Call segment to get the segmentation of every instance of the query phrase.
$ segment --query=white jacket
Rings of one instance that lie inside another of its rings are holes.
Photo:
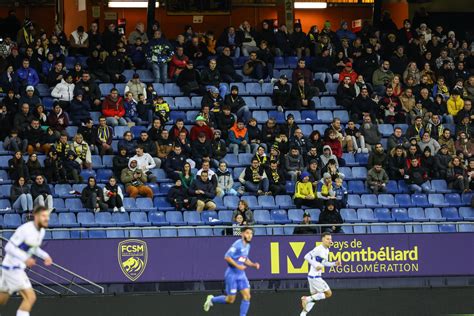
[[[51,94],[52,97],[60,100],[61,101],[65,101],[69,102],[73,99],[74,95],[74,90],[75,86],[74,83],[69,84],[63,79],[62,78],[61,82],[56,85],[52,91]]]
[[[109,193],[109,189],[108,191],[104,185],[103,191],[104,197],[104,201],[107,202],[110,198],[108,194]],[[123,202],[124,197],[120,186],[118,186],[118,192],[117,192],[120,197],[121,197],[121,198]]]
[[[137,162],[137,168],[143,170],[141,171],[146,172],[152,169],[156,168],[156,164],[153,158],[150,154],[146,153],[145,153],[140,157],[136,155],[129,159],[131,160],[128,161],[136,160]]]

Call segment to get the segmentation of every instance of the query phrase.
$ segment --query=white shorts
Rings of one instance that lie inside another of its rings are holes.
[[[2,269],[1,273],[2,273],[0,280],[0,292],[7,292],[11,295],[22,290],[33,288],[32,287],[31,283],[25,271],[21,269],[10,270]]]
[[[322,293],[327,291],[331,289],[330,288],[328,284],[321,278],[308,278],[310,293],[313,294],[318,293]]]

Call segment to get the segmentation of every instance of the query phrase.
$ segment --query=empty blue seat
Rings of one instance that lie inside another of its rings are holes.
[[[447,221],[462,221],[463,219],[460,215],[459,217],[458,210],[454,207],[445,207],[441,209],[441,214],[444,219],[445,217]]]
[[[459,232],[474,232],[474,224],[460,224],[459,227]]]
[[[408,216],[408,214],[407,209],[403,208],[393,208],[392,211],[392,216],[395,220],[399,222],[403,222],[412,221],[413,219]]]
[[[154,206],[160,211],[170,211],[175,210],[175,207],[170,204],[167,200],[166,197],[155,197],[153,203]]]
[[[349,167],[339,167],[339,172],[343,174],[345,180],[353,180],[354,178],[352,173],[352,169]]]
[[[110,94],[111,89],[115,88],[113,87],[115,86],[111,83],[102,83],[98,85],[101,93],[101,96],[104,97]]]
[[[58,217],[59,223],[62,227],[69,227],[67,228],[79,227],[80,225],[81,224],[77,223],[76,216],[74,213],[59,213]]]
[[[210,228],[196,228],[195,230],[196,236],[203,237],[213,236],[213,230]]]
[[[137,198],[136,201],[136,208],[142,211],[152,211],[156,210],[156,208],[153,204],[153,200],[150,198]]]
[[[332,109],[333,108],[337,108],[336,99],[333,97],[323,97],[319,100],[321,100],[321,107],[324,108]],[[332,112],[328,111],[326,111],[331,113],[331,118],[332,116]]]
[[[107,238],[107,235],[105,230],[92,230],[88,232],[89,238],[94,239],[98,239]]]
[[[457,193],[448,193],[444,195],[445,202],[450,206],[456,207],[463,206],[464,204],[461,199],[461,196]]]
[[[154,78],[152,72],[148,70],[137,70],[136,73],[138,73],[141,81],[145,83],[150,83],[154,81]]]
[[[219,221],[218,215],[216,211],[203,211],[202,213],[201,211],[201,216],[200,216],[203,223],[207,225],[219,224],[223,224]]]
[[[9,211],[13,208],[12,207],[9,200],[7,199],[3,199],[1,200],[0,201],[0,210],[3,211]]]
[[[69,231],[65,230],[63,231],[52,231],[52,238],[55,239],[69,239],[71,238],[70,233]]]
[[[319,209],[307,209],[306,208],[305,213],[308,213],[310,215],[312,222],[317,223],[319,221],[319,217],[321,212]]]
[[[426,233],[430,233],[439,232],[439,229],[437,224],[426,224],[422,225],[422,232]]]
[[[225,208],[230,209],[236,209],[239,203],[240,199],[236,196],[225,196],[223,200],[223,201]]]
[[[161,235],[161,234],[160,230],[156,229],[144,229],[142,232],[144,238],[149,238],[160,237]],[[173,235],[172,237],[174,237]]]
[[[160,211],[153,211],[155,212],[150,212],[148,215],[148,219],[154,227],[155,226],[164,226],[169,225],[168,221],[166,220],[165,213]]]
[[[171,225],[178,226],[182,226],[186,225],[186,223],[183,219],[183,216],[181,212],[177,211],[169,211],[165,213],[166,219],[170,224]]]
[[[220,221],[224,224],[229,224],[233,222],[232,215],[233,212],[228,210],[222,210],[218,212],[218,217]]]
[[[175,105],[178,109],[185,110],[193,109],[193,107],[191,103],[191,99],[188,97],[177,97],[173,100],[175,101]]]
[[[254,95],[254,96],[263,94],[262,93],[262,91],[260,83],[247,83],[246,86],[246,90],[250,95]]]
[[[412,201],[411,203],[410,195],[408,194],[396,194],[395,197],[395,203],[399,205],[400,207],[404,207],[405,208],[413,206]]]
[[[340,119],[342,124],[346,124],[349,120],[349,115],[347,111],[345,110],[335,110],[333,114],[334,118],[338,118]]]
[[[456,232],[456,226],[453,224],[442,224],[438,225],[439,232],[446,232],[444,233]]]
[[[360,165],[367,165],[368,163],[368,154],[362,153],[358,153],[356,154],[355,155],[355,159],[359,164]]]
[[[153,175],[157,177],[157,182],[160,183],[165,182],[169,182],[171,181],[167,176],[164,170],[162,169],[155,168],[150,171],[154,174]]]
[[[301,223],[303,218],[304,211],[300,209],[289,209],[288,212],[288,217],[291,222],[296,223]]]
[[[327,93],[331,95],[335,95],[337,92],[338,83],[333,82],[329,82],[325,84],[327,91]]]
[[[288,195],[278,195],[276,196],[275,197],[275,204],[279,206],[280,208],[284,208],[286,209],[294,207],[293,201],[291,197]]]
[[[249,108],[250,110],[254,110],[259,109],[259,108],[256,103],[255,98],[252,96],[244,96],[243,99],[245,103]]]
[[[288,218],[286,210],[279,210],[273,209],[275,210],[271,210],[271,219],[277,224],[288,224],[292,222],[288,219]]]
[[[367,169],[364,167],[353,167],[352,170],[352,177],[355,179],[363,180],[367,179]]]
[[[381,234],[388,233],[388,229],[387,225],[373,225],[369,227],[371,228],[370,229],[371,233],[376,233]]]
[[[0,198],[9,198],[10,196],[11,185],[0,185]]]
[[[239,155],[231,154],[227,154],[223,159],[226,163],[228,167],[233,168],[239,166],[239,163],[238,158],[239,160]]]
[[[160,232],[161,236],[162,237],[177,237],[177,229],[175,228],[164,228],[163,230],[162,228]]]
[[[354,234],[354,230],[352,226],[342,226],[342,231],[346,234]]]
[[[112,222],[114,225],[115,226],[125,227],[129,226],[133,226],[133,223],[130,221],[129,214],[127,213],[116,212],[112,214]]]
[[[363,204],[359,195],[355,195],[350,194],[348,197],[347,205],[351,206],[353,208],[361,208],[365,207],[365,204]]]
[[[275,111],[269,111],[268,113],[268,117],[271,118],[275,119],[278,124],[282,124],[285,120],[285,114],[283,112]]]
[[[275,205],[275,202],[273,196],[259,196],[258,199],[258,204],[263,208],[267,208],[272,209],[280,207],[277,205]]]
[[[448,193],[452,192],[452,190],[448,188],[446,181],[447,180],[442,179],[438,179],[436,180],[432,180],[431,183],[432,188],[435,192],[440,193]]]
[[[385,207],[389,208],[398,207],[398,205],[399,204],[395,203],[394,196],[391,194],[380,194],[379,193],[378,198],[379,203]]]
[[[432,206],[432,204],[428,202],[428,198],[426,194],[421,194],[415,193],[411,195],[412,206],[413,205],[419,207],[428,207]]]
[[[109,178],[113,176],[113,171],[110,169],[99,169],[97,172],[97,176],[96,178],[98,182],[104,183],[108,183]]]
[[[202,225],[204,224],[199,213],[196,211],[184,211],[183,216],[183,220],[189,225]]]
[[[93,213],[88,212],[84,212],[82,213],[78,213],[77,216],[77,220],[79,224],[83,227],[95,227],[99,226],[95,221],[95,217]]]
[[[134,198],[125,197],[123,200],[123,205],[126,210],[131,211],[135,211],[137,210],[136,201]]]
[[[378,128],[383,137],[388,137],[392,134],[394,130],[392,124],[380,124],[379,123]]]
[[[130,213],[130,219],[132,223],[136,226],[140,226],[141,227],[145,226],[149,226],[152,224],[148,221],[147,214],[148,213],[142,212],[134,212]]]
[[[343,157],[341,157],[345,160],[346,166],[350,167],[354,166],[358,166],[359,164],[360,163],[356,162],[354,154],[350,153],[343,153]]]
[[[95,171],[93,170],[86,169],[82,169],[80,173],[80,176],[85,180],[83,181],[87,181],[88,178],[92,177],[96,178],[97,176]]]
[[[424,211],[423,208],[409,208],[408,211],[408,216],[413,219],[413,220],[418,222],[423,221],[427,221],[429,220],[426,216]]]
[[[192,237],[196,236],[195,230],[191,228],[180,228],[182,229],[178,229],[178,237]]]
[[[317,112],[318,120],[319,122],[326,123],[331,123],[333,120],[333,115],[331,111],[323,110]]]
[[[428,202],[435,207],[448,207],[450,203],[446,203],[444,198],[443,194],[429,194],[428,197]]]
[[[262,97],[260,96],[256,98],[256,103],[257,107],[263,110],[270,110],[275,108],[275,106],[274,106],[271,98],[269,97]]]
[[[392,217],[390,210],[387,208],[376,208],[374,211],[375,218],[376,218],[381,222],[392,222],[396,220]]]
[[[3,226],[6,228],[12,229],[16,229],[18,227],[23,223],[19,214],[5,214],[3,218]]]
[[[353,181],[348,181],[348,191],[353,194],[361,194],[368,193],[367,187],[366,186],[364,182],[360,180],[351,180]]]
[[[389,181],[386,186],[387,193],[394,194],[399,193],[398,188],[398,186],[397,181],[393,180],[389,180]],[[394,202],[395,204],[395,201]]]
[[[271,218],[268,210],[255,210],[254,213],[254,218],[257,224],[273,224],[274,222]]]
[[[341,215],[345,222],[353,223],[355,222],[359,222],[362,220],[358,218],[355,209],[348,208],[344,208],[340,210]]]
[[[405,233],[405,226],[403,225],[388,225],[388,233]]]
[[[470,193],[463,193],[461,198],[463,207],[464,206],[471,205],[472,197],[473,199],[474,195],[471,191]]]
[[[73,196],[70,192],[72,191],[72,189],[71,185],[67,184],[57,184],[54,189],[55,195],[56,195],[62,198],[72,197]]]
[[[469,221],[474,221],[474,208],[468,207],[461,207],[460,206],[459,211],[460,216],[464,218],[464,220]]]
[[[87,208],[83,207],[81,200],[77,198],[67,198],[65,201],[65,207],[71,211],[74,212],[83,212],[87,210],[85,209]]]
[[[99,212],[95,214],[95,223],[103,227],[114,226],[115,226],[115,223],[113,222],[111,213],[107,212]]]
[[[375,208],[383,206],[380,204],[379,203],[377,199],[377,195],[373,194],[362,194],[361,197],[362,204],[369,208]]]
[[[363,225],[356,225],[358,226],[354,226],[353,229],[354,234],[366,234],[367,232],[367,226]]]
[[[361,208],[357,210],[358,218],[363,222],[378,222],[378,219],[374,217],[374,214],[372,209],[366,208]]]
[[[115,229],[113,230],[107,230],[106,233],[106,237],[109,238],[126,238],[124,230],[120,229]]]
[[[433,208],[426,208],[425,210],[425,214],[427,218],[431,221],[446,221],[446,218],[442,217],[441,212],[442,211],[438,208],[437,207]]]
[[[268,119],[269,118],[268,115],[267,111],[259,110],[252,112],[252,117],[256,119],[258,123],[262,124],[266,122]]]
[[[258,200],[257,200],[256,196],[250,195],[244,195],[246,196],[242,196],[241,199],[246,201],[247,202],[250,209],[261,209],[262,207],[258,204]]]

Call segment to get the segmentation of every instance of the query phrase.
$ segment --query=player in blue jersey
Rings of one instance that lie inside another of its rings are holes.
[[[226,295],[217,296],[209,295],[204,304],[204,311],[208,312],[214,304],[231,304],[235,302],[237,292],[240,292],[242,296],[242,301],[240,307],[240,316],[246,316],[250,306],[250,284],[244,270],[248,267],[253,267],[258,270],[261,264],[252,262],[248,257],[250,250],[250,244],[253,237],[253,230],[249,226],[242,229],[241,235],[242,239],[235,241],[226,253],[224,258],[228,265],[225,274],[225,279]]]

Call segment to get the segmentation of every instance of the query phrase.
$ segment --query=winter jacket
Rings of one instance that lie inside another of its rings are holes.
[[[70,104],[69,111],[70,118],[73,123],[78,124],[87,118],[89,118],[91,109],[90,104],[85,98],[81,101],[77,100],[78,99],[73,99]]]
[[[369,128],[367,130],[364,126],[364,124],[362,124],[360,130],[365,139],[365,142],[370,145],[374,145],[380,142],[381,138],[381,134],[378,129],[378,126],[372,123],[371,123]]]
[[[201,126],[195,125],[191,128],[190,135],[190,139],[192,143],[198,139],[198,135],[202,132],[204,132],[206,136],[206,140],[212,140],[213,138],[213,133],[210,127],[206,125]]]
[[[208,180],[204,182],[200,177],[197,177],[192,183],[188,191],[189,194],[196,197],[199,200],[212,200],[215,196],[215,187],[212,181]],[[204,194],[196,194],[196,190],[200,190],[204,191]]]
[[[384,184],[388,183],[389,179],[389,178],[385,170],[383,169],[379,172],[376,171],[375,168],[373,168],[369,170],[367,174],[367,184],[370,186],[377,183],[384,183]]]
[[[80,90],[84,95],[85,99],[89,101],[92,105],[93,100],[100,100],[101,98],[101,93],[99,88],[97,84],[90,79],[89,81],[85,82],[81,80],[75,84],[75,89],[74,93],[77,94]]]
[[[324,151],[324,150],[328,149],[330,150],[330,154],[327,156],[323,155],[325,154],[320,155],[320,159],[322,164],[321,167],[322,167],[326,166],[329,161],[329,160],[333,159],[336,163],[336,167],[338,167],[338,161],[337,157],[333,154],[331,147],[329,145],[325,145],[323,148],[323,153]]]
[[[303,158],[301,154],[299,154],[296,156],[294,156],[289,153],[285,156],[284,162],[285,164],[285,170],[288,171],[302,171],[304,168],[304,162]]]
[[[119,185],[111,186],[107,183],[103,190],[104,201],[107,202],[110,198],[109,193],[114,193],[118,195],[122,200],[122,202],[124,198],[122,190],[120,186]]]
[[[69,124],[69,118],[68,114],[61,109],[60,114],[56,114],[53,110],[48,116],[48,125],[57,131],[62,131],[66,129],[66,128]]]
[[[406,183],[420,185],[429,180],[426,170],[422,166],[414,167],[412,166],[405,171],[405,175],[404,178]]]
[[[93,193],[95,193],[98,199],[103,200],[104,198],[103,190],[98,186],[96,184],[94,187],[90,187],[88,184],[82,191],[81,196],[81,200],[84,205],[88,205],[88,201],[89,201]]]
[[[60,100],[61,101],[69,102],[73,99],[74,95],[74,91],[75,85],[74,83],[68,83],[63,79],[62,78],[61,82],[56,85],[53,89],[51,93],[52,97]]]
[[[126,188],[131,185],[136,186],[143,185],[147,182],[147,177],[146,173],[141,170],[137,168],[133,169],[131,169],[130,164],[132,160],[132,158],[129,162],[128,167],[122,170],[120,178],[122,182],[125,186]],[[137,172],[141,175],[136,179],[134,179],[134,173]]]
[[[42,185],[38,185],[35,181],[31,186],[30,191],[34,201],[38,196],[43,195],[52,195],[51,192],[50,188],[48,184],[44,183]]]
[[[232,219],[233,221],[238,214],[242,215],[244,220],[247,224],[248,225],[252,225],[255,223],[253,213],[251,210],[247,209],[246,208],[244,212],[242,212],[238,209],[234,210],[232,215]]]
[[[316,197],[313,188],[313,184],[310,182],[309,181],[305,183],[303,182],[297,181],[295,187],[295,191],[294,198],[305,199],[308,195],[314,198]]]
[[[170,177],[170,175],[174,175],[175,172],[180,171],[182,170],[184,165],[186,162],[186,156],[182,153],[178,155],[173,151],[168,156],[166,160],[164,165],[164,169],[168,176]]]
[[[205,157],[212,157],[212,149],[211,142],[206,140],[203,144],[199,140],[195,140],[197,141],[192,142],[192,157],[197,159]]]
[[[13,184],[10,189],[10,200],[12,205],[16,200],[17,200],[20,195],[25,194],[30,194],[30,190],[29,186],[25,184],[26,185],[21,186],[16,184]]]
[[[35,69],[30,67],[28,68],[21,67],[16,71],[17,87],[35,86],[39,83],[39,77],[36,70]]]
[[[109,94],[104,100],[102,104],[102,112],[104,116],[109,117],[116,117],[114,116],[122,117],[125,115],[125,111],[123,99],[120,95],[117,99],[118,100],[113,100]]]
[[[234,184],[233,177],[229,170],[227,168],[225,171],[221,171],[219,168],[216,172],[218,184],[218,187],[224,190],[225,191],[232,189]]]
[[[376,164],[380,164],[384,168],[386,167],[387,159],[387,154],[384,152],[380,153],[380,152],[373,151],[369,154],[367,168],[369,169],[373,168]]]
[[[249,181],[253,183],[259,183],[263,180],[261,179],[267,178],[267,176],[263,167],[264,166],[260,166],[256,169],[253,169],[250,165],[243,170],[239,176],[239,182],[244,185],[246,181]],[[263,177],[260,179],[257,176]]]
[[[320,213],[319,220],[319,224],[342,224],[343,222],[342,216],[341,216],[340,212],[336,209],[330,211],[326,209]],[[336,226],[336,230],[340,229],[340,226]]]

